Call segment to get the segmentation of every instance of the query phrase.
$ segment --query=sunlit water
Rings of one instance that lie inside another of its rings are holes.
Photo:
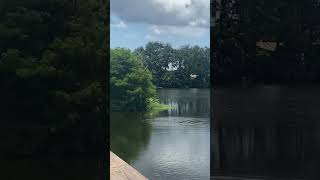
[[[164,111],[152,117],[134,113],[111,113],[111,150],[129,163],[145,176],[152,180],[157,179],[175,180],[188,179],[209,179],[210,173],[210,143],[209,102],[210,96],[209,89],[162,89],[158,91],[158,96],[161,102],[173,106],[173,109]]]

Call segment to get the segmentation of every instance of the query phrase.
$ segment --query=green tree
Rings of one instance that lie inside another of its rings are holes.
[[[209,48],[204,48],[197,46],[190,46],[186,45],[176,49],[172,48],[170,44],[167,44],[159,42],[150,42],[146,44],[145,48],[141,47],[134,51],[139,54],[143,57],[144,66],[151,71],[154,77],[153,81],[157,86],[169,88],[181,88],[196,87],[201,88],[209,86],[210,72],[209,68],[210,62]],[[191,73],[199,76],[195,79],[193,81],[190,77]]]
[[[164,80],[166,72],[169,67],[169,63],[172,63],[173,59],[173,51],[174,51],[170,44],[166,43],[158,42],[148,42],[145,46],[145,48],[140,48],[137,50],[143,57],[144,66],[148,68],[152,73],[154,77],[153,81],[157,87],[161,87],[165,84]]]
[[[119,48],[111,49],[111,85],[110,83],[111,91],[111,106],[112,110],[142,111],[148,110],[149,100],[150,98],[154,98],[155,94],[155,87],[152,82],[152,75],[149,70],[144,67],[142,59],[138,54],[134,53],[127,49]]]

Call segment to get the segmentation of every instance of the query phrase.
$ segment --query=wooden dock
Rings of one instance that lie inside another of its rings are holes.
[[[120,158],[112,152],[110,150],[110,180],[148,180],[146,177],[141,174],[135,169]]]

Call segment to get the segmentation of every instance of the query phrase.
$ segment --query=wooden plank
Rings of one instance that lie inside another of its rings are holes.
[[[141,174],[136,170],[120,158],[112,152],[110,150],[110,180],[147,180],[147,178]]]

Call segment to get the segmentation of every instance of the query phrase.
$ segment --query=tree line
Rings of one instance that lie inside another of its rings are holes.
[[[260,0],[256,1],[242,0],[214,0],[211,5],[213,10],[211,15],[213,20],[212,27],[211,41],[213,50],[211,55],[212,59],[212,76],[213,84],[238,83],[246,79],[254,83],[316,83],[320,82],[320,63],[319,59],[320,55],[320,15],[319,2],[311,0],[302,1],[296,0]]]
[[[135,52],[141,55],[143,60],[143,64],[153,75],[153,82],[157,87],[172,88],[208,88],[210,79],[210,49],[206,47],[192,46],[186,45],[179,48],[173,48],[169,43],[155,42],[148,42],[144,47],[140,47],[135,50]],[[191,78],[190,74],[191,75],[196,75],[196,78]]]

